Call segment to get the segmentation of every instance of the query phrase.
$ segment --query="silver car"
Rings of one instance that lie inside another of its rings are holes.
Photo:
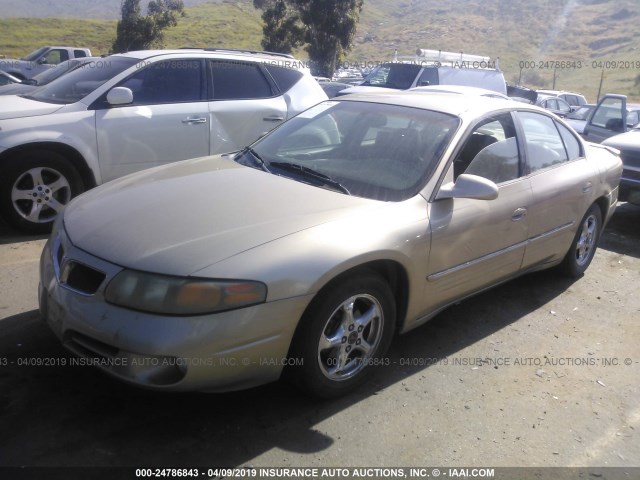
[[[137,173],[105,184],[72,201],[58,219],[41,258],[39,298],[42,316],[67,348],[83,360],[126,382],[160,390],[233,391],[288,377],[312,394],[330,398],[346,393],[362,383],[377,366],[390,364],[385,353],[394,335],[418,327],[450,304],[523,273],[557,266],[571,276],[581,276],[593,258],[602,228],[615,210],[622,164],[614,149],[584,143],[563,121],[542,109],[510,101],[445,94],[396,93],[376,96],[355,96],[319,103],[240,152],[183,161]]]

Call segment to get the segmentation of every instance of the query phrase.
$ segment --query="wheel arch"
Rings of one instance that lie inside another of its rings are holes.
[[[385,282],[389,285],[396,303],[396,324],[394,329],[396,333],[399,331],[404,323],[408,308],[409,293],[409,276],[404,266],[395,260],[385,259],[373,260],[351,267],[332,278],[318,290],[304,312],[303,317],[311,307],[313,309],[313,300],[337,282],[344,280],[346,278],[359,275],[363,272],[371,271],[381,276]]]
[[[593,205],[598,206],[601,214],[602,224],[600,234],[602,233],[609,217],[611,209],[612,208],[610,204],[609,198],[605,196],[601,196],[594,201]]]
[[[74,148],[65,144],[54,142],[40,142],[21,145],[8,149],[0,154],[0,173],[4,168],[5,163],[17,155],[36,150],[43,151],[49,150],[59,154],[68,159],[81,177],[85,191],[94,187],[98,184],[97,183],[94,175],[83,156]]]

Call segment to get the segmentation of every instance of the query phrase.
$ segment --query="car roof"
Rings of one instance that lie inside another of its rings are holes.
[[[428,86],[413,87],[410,91],[428,93],[442,92],[442,93],[467,94],[477,96],[492,96],[492,98],[499,98],[508,99],[509,97],[499,92],[483,88],[470,86],[454,85],[432,85]]]
[[[574,95],[584,96],[584,95],[578,92],[559,90],[555,90],[541,89],[536,91],[539,93],[551,95],[569,94]]]
[[[548,111],[540,108],[509,100],[491,97],[473,96],[462,95],[455,93],[434,92],[428,95],[408,90],[391,93],[374,94],[370,93],[355,94],[339,97],[338,101],[352,101],[376,103],[395,105],[438,111],[457,116],[479,116],[492,111],[498,111],[502,109],[515,110],[528,110],[548,113]]]
[[[247,50],[219,49],[215,48],[185,48],[183,49],[157,50],[140,50],[117,54],[118,55],[138,59],[146,59],[157,56],[166,55],[203,54],[214,57],[216,56],[234,58],[232,57],[245,58],[260,58],[280,61],[284,63],[286,60],[293,61],[297,61],[292,55],[270,52],[266,52]]]

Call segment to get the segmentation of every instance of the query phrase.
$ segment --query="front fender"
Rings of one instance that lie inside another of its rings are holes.
[[[408,319],[420,312],[420,298],[423,291],[430,240],[426,202],[420,195],[404,202],[383,204],[382,208],[357,216],[351,216],[313,227],[253,248],[193,273],[193,275],[214,278],[238,278],[262,281],[268,286],[268,302],[301,296],[313,296],[335,278],[348,271],[373,262],[390,261],[400,265],[406,272],[409,282],[409,292]]]
[[[55,113],[55,124],[51,115],[34,116],[0,121],[0,162],[10,157],[13,152],[27,148],[45,147],[53,143],[68,147],[76,151],[84,160],[93,173],[97,184],[102,184],[98,158],[94,111],[76,111],[75,112]]]

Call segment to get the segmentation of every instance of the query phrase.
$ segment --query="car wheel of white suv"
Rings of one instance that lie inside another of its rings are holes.
[[[64,157],[54,151],[36,150],[23,153],[14,157],[1,167],[0,184],[0,210],[7,221],[16,227],[34,233],[45,233],[49,231],[57,215],[70,200],[84,190],[83,183],[79,174]]]

